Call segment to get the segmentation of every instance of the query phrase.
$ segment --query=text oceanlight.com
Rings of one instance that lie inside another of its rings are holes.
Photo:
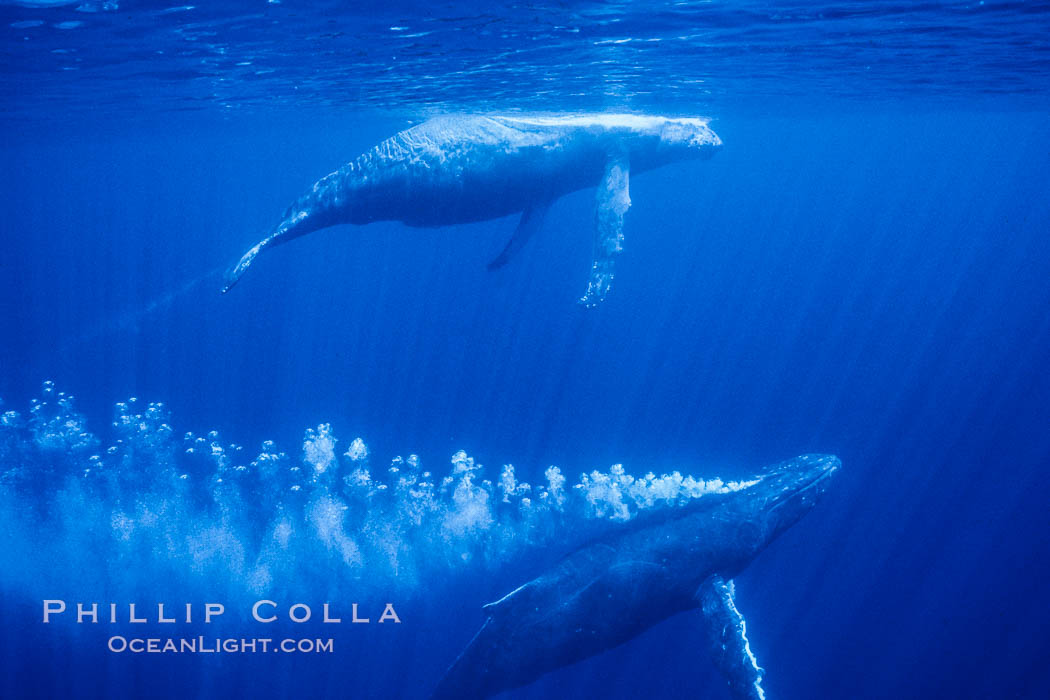
[[[49,624],[61,621],[78,625],[121,624],[160,626],[187,624],[213,624],[226,613],[226,606],[220,603],[139,605],[132,603],[67,602],[59,599],[42,600],[42,623]],[[185,636],[174,635],[156,637],[115,634],[108,638],[107,647],[110,652],[123,654],[182,653],[200,654],[273,653],[334,653],[333,638],[222,637],[213,635]],[[265,627],[280,620],[300,624],[312,621],[325,625],[339,625],[402,624],[393,604],[366,606],[355,603],[340,605],[327,602],[313,606],[303,603],[284,605],[263,598],[241,612],[248,614],[239,618]]]
[[[314,639],[302,638],[298,639],[246,638],[209,638],[202,636],[191,638],[128,638],[118,635],[109,638],[107,645],[109,651],[117,653],[258,653],[273,652],[296,653],[332,653],[334,649],[333,639]]]

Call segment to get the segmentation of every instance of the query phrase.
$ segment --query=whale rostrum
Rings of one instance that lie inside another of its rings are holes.
[[[329,226],[395,220],[414,227],[435,227],[494,219],[521,212],[521,219],[507,246],[488,267],[503,266],[541,225],[551,203],[563,195],[588,188],[597,187],[594,241],[594,258],[582,304],[591,307],[603,301],[612,284],[615,259],[622,249],[624,217],[630,206],[629,175],[680,161],[710,157],[722,144],[705,119],[598,113],[535,117],[519,116],[446,116],[434,118],[396,134],[318,182],[290,206],[271,233],[247,251],[227,275],[223,292],[230,290],[262,250]]]
[[[748,642],[745,620],[736,607],[732,581],[771,541],[811,510],[841,462],[830,455],[805,455],[774,466],[739,490],[702,496],[681,506],[673,506],[635,517],[612,532],[573,551],[548,570],[483,608],[488,619],[438,684],[433,700],[485,698],[532,682],[544,674],[622,644],[670,616],[699,608],[707,633],[711,658],[725,677],[734,700],[763,700],[762,670]]]

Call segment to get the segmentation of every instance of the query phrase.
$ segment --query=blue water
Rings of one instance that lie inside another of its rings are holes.
[[[502,9],[471,2],[344,9],[337,3],[233,2],[179,9],[160,2],[3,3],[0,7],[0,202],[4,204],[0,272],[0,697],[424,697],[484,620],[480,605],[498,599],[617,516],[614,464],[632,473],[740,481],[776,461],[807,452],[836,453],[844,464],[822,502],[736,578],[737,600],[771,698],[1039,698],[1049,696],[1050,362],[1050,8],[1041,3],[538,3]],[[577,192],[555,202],[542,229],[504,270],[485,270],[515,227],[516,218],[426,230],[389,222],[323,230],[261,256],[237,288],[220,296],[222,274],[310,184],[385,138],[436,113],[583,110],[707,116],[725,145],[714,158],[635,176],[614,289],[597,310],[578,308],[591,258],[594,191]],[[672,618],[613,651],[561,670],[505,697],[727,698],[695,611]],[[149,636],[132,623],[41,623],[42,600],[195,604],[195,623],[140,625],[154,635],[335,637],[334,654],[138,655],[105,651],[112,634]],[[252,601],[310,604],[311,623],[262,626],[247,619]],[[402,624],[326,625],[316,619],[327,600],[346,622],[353,601],[374,621],[392,600]],[[227,603],[220,623],[200,624],[204,602]],[[681,486],[650,480],[645,488],[685,500]],[[624,496],[629,517],[644,506]]]

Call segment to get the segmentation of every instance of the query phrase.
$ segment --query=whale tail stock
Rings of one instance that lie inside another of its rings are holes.
[[[225,273],[223,286],[220,293],[226,294],[236,284],[258,254],[271,238],[267,238],[259,242],[244,254],[239,260],[236,265],[231,268]]]
[[[222,293],[228,292],[240,279],[259,253],[266,248],[283,243],[323,227],[321,222],[316,220],[320,217],[310,216],[304,209],[290,213],[274,230],[270,235],[257,243],[245,253],[233,267],[226,272]]]

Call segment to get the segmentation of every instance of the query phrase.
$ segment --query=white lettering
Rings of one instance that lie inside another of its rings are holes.
[[[399,625],[401,622],[392,604],[387,603],[379,621],[380,624],[388,620],[392,620]]]
[[[268,605],[276,608],[276,604],[274,601],[266,600],[260,600],[255,603],[252,608],[252,615],[255,620],[262,623],[269,623],[277,620],[276,614],[273,615],[267,618],[263,618],[259,616],[259,608],[264,605]]]
[[[97,613],[98,603],[92,603],[91,606],[90,611],[85,611],[82,603],[77,603],[77,622],[78,624],[82,623],[84,617],[91,616],[91,623],[97,623]]]
[[[44,600],[43,603],[44,607],[43,612],[43,623],[48,623],[50,622],[49,618],[51,614],[58,614],[64,612],[66,609],[65,601],[61,600]]]
[[[218,616],[223,614],[225,609],[223,604],[207,603],[205,606],[205,624],[210,623],[213,616]]]
[[[312,612],[308,606],[300,603],[292,606],[289,610],[289,616],[292,621],[298,623],[302,623],[307,621],[310,619]],[[305,616],[300,618],[296,616],[295,612],[297,608],[305,609]]]

